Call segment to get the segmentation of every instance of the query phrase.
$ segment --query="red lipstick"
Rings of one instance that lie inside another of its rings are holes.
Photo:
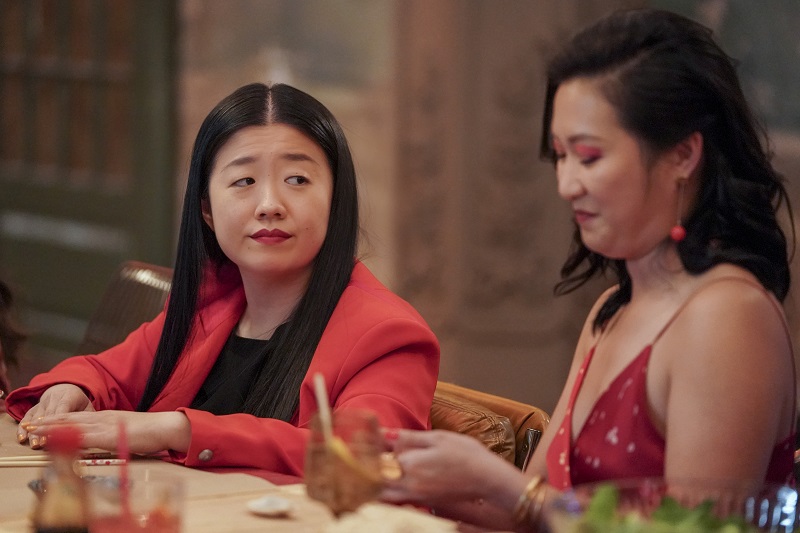
[[[270,230],[262,229],[249,236],[253,239],[263,244],[278,244],[286,240],[291,237],[291,235],[281,230],[277,229]]]
[[[574,216],[576,221],[578,225],[582,225],[592,219],[595,215],[591,213],[584,211],[578,210],[574,210]]]

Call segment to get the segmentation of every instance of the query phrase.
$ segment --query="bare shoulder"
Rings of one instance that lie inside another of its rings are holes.
[[[700,283],[689,299],[682,313],[689,322],[693,324],[723,328],[728,336],[753,330],[758,331],[763,328],[774,329],[786,341],[785,321],[782,307],[773,294],[766,290],[754,276],[737,269],[723,275],[709,276]],[[745,326],[743,331],[738,331],[733,328],[737,325]]]
[[[786,327],[781,305],[754,277],[738,269],[725,269],[725,276],[715,275],[701,277],[688,300],[663,335],[656,348],[663,357],[665,381],[669,399],[665,419],[682,420],[684,426],[689,425],[694,433],[715,442],[734,437],[728,433],[746,419],[751,430],[757,429],[766,436],[764,443],[753,445],[753,449],[763,450],[786,436],[794,421],[794,368],[792,348]],[[685,450],[702,446],[696,439]],[[704,413],[699,418],[692,413]]]
[[[670,328],[669,335],[673,342],[678,338],[684,349],[675,352],[687,369],[708,362],[758,366],[766,373],[790,371],[792,351],[781,304],[749,273],[734,267],[716,275],[704,276]]]

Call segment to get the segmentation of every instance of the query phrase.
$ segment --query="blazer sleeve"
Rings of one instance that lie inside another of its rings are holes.
[[[143,393],[163,327],[164,319],[164,311],[152,321],[143,324],[129,335],[122,343],[96,355],[73,356],[56,365],[49,371],[35,376],[28,386],[17,389],[10,394],[7,401],[7,410],[12,417],[19,420],[38,402],[42,394],[50,387],[57,384],[68,383],[81,387],[90,399],[95,410],[115,409],[120,410],[134,410]]]
[[[383,427],[418,429],[428,429],[430,409],[439,369],[439,345],[432,331],[423,323],[412,318],[397,317],[381,321],[355,337],[346,350],[336,350],[336,343],[330,342],[331,350],[321,342],[301,387],[298,413],[293,423],[241,414],[218,416],[198,410],[180,408],[190,420],[192,435],[190,447],[186,454],[171,453],[173,460],[189,466],[211,467],[244,466],[303,476],[305,451],[311,418],[317,411],[314,395],[313,375],[319,371],[323,374],[334,409],[366,409],[374,412]]]

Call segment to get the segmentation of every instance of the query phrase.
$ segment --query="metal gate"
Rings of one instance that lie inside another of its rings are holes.
[[[83,334],[88,318],[117,266],[127,258],[168,265],[172,262],[175,129],[174,110],[174,55],[176,36],[176,3],[169,0],[0,0],[0,275],[10,283],[19,301],[21,321],[31,334],[17,383],[71,354]]]

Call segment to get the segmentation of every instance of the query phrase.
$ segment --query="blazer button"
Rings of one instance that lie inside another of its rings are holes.
[[[201,461],[205,462],[209,461],[213,458],[213,454],[212,450],[208,449],[204,449],[199,453],[198,458]]]

